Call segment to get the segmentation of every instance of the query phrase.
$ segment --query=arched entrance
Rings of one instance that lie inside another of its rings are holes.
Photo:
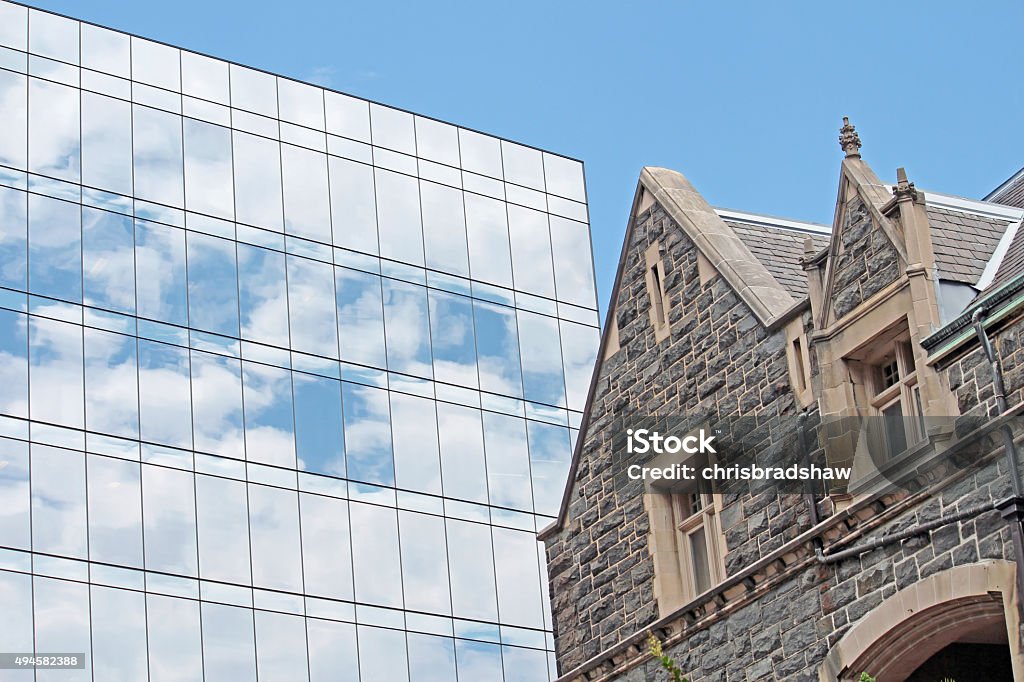
[[[989,653],[1000,652],[1008,659],[1014,674],[1012,679],[1024,679],[1024,667],[1016,637],[1009,637],[1008,633],[1017,631],[1018,621],[1015,599],[1014,565],[1010,562],[994,560],[946,569],[892,595],[854,625],[830,651],[819,672],[821,682],[857,680],[861,672],[868,672],[880,682],[909,682],[923,665],[923,674],[929,674],[929,667],[942,667],[944,659],[957,651],[977,655],[984,651],[978,647],[998,647],[983,650]],[[951,672],[943,672],[937,679],[947,676],[959,679]],[[999,678],[986,677],[994,682]]]

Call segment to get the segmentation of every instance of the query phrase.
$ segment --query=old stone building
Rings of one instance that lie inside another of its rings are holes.
[[[829,227],[712,208],[679,172],[658,168],[643,168],[632,208],[582,428],[557,522],[540,533],[547,546],[559,675],[562,681],[666,680],[647,648],[652,632],[690,680],[857,680],[864,671],[882,681],[957,679],[1024,679],[1016,564],[1021,482],[1006,453],[1024,408],[1024,251],[1022,172],[983,201],[920,191],[899,168],[894,186],[883,183],[862,158],[856,130],[845,121],[839,138],[843,151],[834,222]],[[651,415],[679,417],[691,428],[755,415],[765,443],[782,439],[799,423],[814,458],[852,466],[851,478],[801,491],[768,486],[742,491],[646,492],[620,484],[622,466],[635,460],[619,452],[622,424]],[[844,418],[876,418],[874,430],[828,431]]]

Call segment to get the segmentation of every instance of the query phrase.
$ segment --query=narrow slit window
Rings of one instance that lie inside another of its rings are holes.
[[[664,303],[662,289],[662,284],[658,265],[651,266],[651,273],[653,284],[651,293],[652,299],[652,304],[654,308],[655,318],[658,322],[660,327],[665,324]]]

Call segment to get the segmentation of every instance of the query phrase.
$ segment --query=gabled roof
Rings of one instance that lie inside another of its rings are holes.
[[[806,275],[799,260],[804,256],[804,241],[810,237],[815,253],[828,246],[831,231],[828,226],[717,208],[716,213],[730,226],[751,252],[766,268],[775,279],[797,300],[807,297],[808,289]]]

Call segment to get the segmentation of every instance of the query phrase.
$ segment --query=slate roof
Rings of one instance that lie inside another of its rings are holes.
[[[797,300],[803,299],[808,293],[806,276],[799,261],[804,256],[804,240],[810,236],[817,252],[829,244],[829,235],[821,230],[828,230],[827,226],[808,225],[810,229],[806,229],[773,223],[771,218],[764,217],[762,221],[737,220],[729,212],[720,211],[723,221],[730,226],[751,252],[765,267],[776,280]]]
[[[1024,167],[984,198],[986,201],[1023,208],[1024,208]]]
[[[935,206],[928,200],[927,212],[932,231],[933,247],[940,278],[968,284],[975,286],[979,280],[1007,228],[1014,222],[1010,219],[981,214],[966,210],[956,210],[952,208]]]

